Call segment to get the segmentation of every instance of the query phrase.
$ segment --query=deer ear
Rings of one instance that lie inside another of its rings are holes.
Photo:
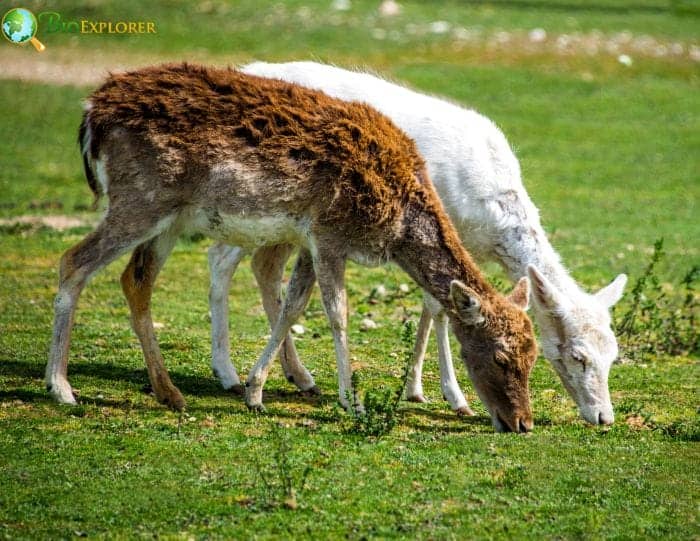
[[[602,288],[593,295],[605,306],[609,308],[616,304],[621,298],[623,294],[623,291],[627,281],[627,276],[624,274],[620,274],[608,285]]]
[[[467,325],[475,326],[485,323],[485,318],[482,312],[481,301],[477,293],[458,280],[453,280],[450,284],[450,292],[449,299],[460,320]]]
[[[529,309],[530,282],[527,277],[522,277],[508,296],[507,295],[508,300],[524,310]]]
[[[549,312],[555,312],[560,306],[562,302],[561,295],[556,287],[533,265],[529,265],[527,269],[528,274],[532,287],[533,297],[536,305],[542,309]]]

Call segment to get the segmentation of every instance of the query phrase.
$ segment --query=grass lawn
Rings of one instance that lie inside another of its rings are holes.
[[[127,258],[120,259],[94,278],[82,295],[74,329],[69,377],[80,394],[78,407],[57,406],[48,398],[43,382],[60,254],[90,231],[88,226],[59,231],[13,224],[19,216],[65,215],[96,222],[75,141],[82,100],[90,87],[0,79],[0,142],[0,405],[0,536],[8,539],[109,538],[424,538],[691,539],[699,537],[700,375],[697,352],[686,356],[653,355],[611,368],[610,387],[618,420],[609,428],[590,427],[581,420],[550,365],[540,358],[530,379],[536,430],[527,436],[495,433],[462,367],[457,374],[478,416],[458,419],[441,398],[434,342],[430,344],[424,383],[430,404],[400,404],[397,428],[379,440],[348,432],[350,417],[337,408],[333,343],[316,293],[302,321],[307,330],[295,343],[323,393],[315,398],[300,396],[275,367],[266,387],[264,416],[249,413],[240,397],[221,391],[210,372],[207,241],[181,240],[159,278],[154,296],[154,317],[168,368],[189,403],[183,416],[168,411],[142,390],[147,381],[140,348],[128,322],[128,311],[117,280]],[[659,286],[672,298],[686,269],[700,263],[700,158],[700,65],[686,56],[663,58],[640,54],[628,68],[608,53],[559,54],[551,47],[529,52],[488,47],[489,37],[501,31],[519,35],[541,27],[550,35],[600,32],[604,38],[624,32],[666,43],[698,44],[698,16],[682,9],[689,2],[641,1],[402,2],[403,12],[395,18],[378,17],[375,2],[353,0],[350,11],[330,11],[328,2],[136,2],[76,4],[61,1],[25,3],[33,11],[59,11],[65,19],[156,20],[159,38],[41,34],[48,61],[77,62],[98,53],[125,63],[194,57],[213,62],[318,58],[342,65],[364,64],[426,92],[441,94],[485,113],[503,128],[521,161],[526,186],[541,211],[545,227],[574,277],[590,290],[601,287],[622,271],[638,278],[648,261],[654,241],[664,236],[666,256],[658,266]],[[367,269],[351,264],[348,273],[351,352],[362,390],[395,389],[402,373],[401,321],[419,318],[420,293],[397,267]],[[232,356],[243,375],[254,363],[269,333],[248,264],[243,263],[232,285]],[[484,40],[455,45],[454,27],[479,30]],[[370,303],[371,290],[383,283],[392,294],[377,304]],[[451,33],[420,32],[434,21],[450,21]],[[380,327],[363,333],[358,323],[369,315]],[[284,503],[287,480],[296,490],[296,503]],[[29,48],[20,52],[27,64],[37,60]],[[486,267],[493,279],[504,280],[498,268]],[[404,282],[412,285],[409,294],[397,289]],[[617,315],[631,302],[627,294]]]

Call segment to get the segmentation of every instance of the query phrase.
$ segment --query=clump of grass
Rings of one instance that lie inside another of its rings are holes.
[[[650,412],[645,409],[644,405],[637,402],[623,402],[617,406],[617,411],[627,417],[638,417],[644,427],[657,433],[674,440],[695,442],[700,441],[700,410],[697,411],[694,417],[678,420],[668,423],[662,423],[655,420]]]
[[[695,419],[685,419],[666,424],[656,424],[653,428],[665,436],[675,440],[681,441],[700,442],[700,415],[696,415]]]
[[[624,401],[616,405],[617,412],[626,418],[631,417],[636,417],[640,419],[642,424],[648,428],[652,428],[656,426],[651,413],[645,409],[644,405],[635,401]]]
[[[369,437],[380,438],[390,432],[396,425],[398,421],[398,407],[404,392],[412,359],[416,328],[414,321],[408,320],[403,325],[401,339],[404,351],[404,369],[399,386],[393,391],[389,389],[380,392],[366,391],[360,409],[357,401],[354,405],[352,417],[352,424],[347,428],[346,432]],[[354,372],[352,377],[354,390],[359,388],[359,379],[358,372]]]
[[[628,308],[619,319],[616,325],[616,329],[624,357],[629,360],[636,361],[658,354],[677,355],[697,354],[700,350],[700,335],[695,327],[698,305],[696,285],[700,276],[700,267],[694,266],[687,271],[678,285],[681,294],[670,295],[663,287],[657,271],[658,264],[665,256],[663,249],[663,238],[655,242],[652,256],[644,271],[635,282],[631,292],[631,300]]]
[[[270,464],[264,466],[256,459],[255,466],[262,485],[265,504],[269,507],[277,507],[281,506],[292,510],[297,509],[298,505],[297,497],[306,487],[307,478],[311,471],[311,465],[305,463],[295,455],[288,431],[277,423],[271,423],[267,440],[272,450]]]

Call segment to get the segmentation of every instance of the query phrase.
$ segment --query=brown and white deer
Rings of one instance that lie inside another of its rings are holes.
[[[75,402],[67,377],[68,349],[77,300],[89,277],[125,252],[134,251],[120,281],[131,311],[132,324],[142,346],[152,386],[158,400],[177,410],[184,407],[184,398],[169,378],[155,335],[150,310],[152,287],[178,236],[185,230],[196,231],[251,251],[264,246],[295,244],[302,246],[285,302],[270,343],[248,377],[246,401],[254,409],[262,406],[262,389],[272,355],[305,304],[315,279],[320,285],[323,303],[334,336],[341,403],[348,408],[353,393],[346,335],[347,306],[343,278],[347,258],[372,263],[395,261],[448,312],[476,387],[498,430],[526,431],[532,427],[527,380],[537,353],[531,324],[521,307],[527,303],[527,280],[521,281],[507,300],[489,285],[462,246],[435,193],[413,142],[386,118],[367,105],[339,101],[317,91],[227,70],[182,64],[154,67],[112,76],[89,97],[79,136],[88,183],[96,196],[107,194],[108,209],[97,229],[62,256],[52,342],[46,376],[47,386],[59,402]]]

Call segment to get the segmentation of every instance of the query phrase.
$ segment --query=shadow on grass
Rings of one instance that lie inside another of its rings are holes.
[[[490,418],[484,415],[479,415],[467,417],[462,417],[458,416],[452,411],[447,412],[419,409],[413,407],[401,410],[402,422],[408,427],[423,432],[433,432],[438,428],[441,432],[454,433],[474,432],[474,427],[492,426]],[[430,423],[440,423],[439,425]]]
[[[417,430],[429,432],[437,430],[449,433],[459,433],[470,432],[474,433],[474,427],[481,427],[486,426],[489,430],[493,430],[491,419],[488,415],[460,416],[450,410],[444,412],[425,409],[410,408],[401,410],[402,417],[405,425]],[[552,421],[547,417],[535,418],[535,430],[539,427],[552,425]],[[440,424],[430,424],[430,420]]]
[[[22,402],[39,403],[49,403],[53,402],[49,394],[45,392],[35,391],[24,389],[4,389],[0,391],[0,401],[13,400],[21,400]]]
[[[310,419],[323,424],[341,423],[343,415],[332,407],[338,402],[335,392],[324,392],[319,395],[309,395],[291,387],[287,389],[273,388],[264,391],[263,400],[268,410],[262,417],[277,417],[291,420]],[[216,379],[171,372],[173,381],[185,395],[188,404],[187,411],[191,413],[203,412],[242,415],[255,415],[244,406],[242,395],[221,388]],[[424,409],[405,403],[399,412],[404,425],[420,432],[471,433],[481,433],[485,430],[492,431],[492,425],[489,416],[460,417],[451,411],[439,411]],[[27,379],[19,387],[0,390],[0,400],[20,400],[24,402],[51,404],[53,401],[47,391],[27,389],[27,383],[36,384],[38,379],[43,384],[45,364],[36,362],[22,362],[0,359],[0,374]],[[150,388],[146,370],[129,368],[112,364],[88,363],[74,363],[70,368],[70,375],[94,378],[106,381],[117,381],[134,385],[140,393],[150,393]],[[106,398],[85,394],[78,394],[78,408],[85,406],[111,407],[121,409],[146,410],[164,408],[152,396],[152,402],[141,403],[132,396],[126,396],[122,399]],[[231,404],[198,403],[198,399],[203,397],[229,397]],[[536,427],[551,424],[550,419],[536,419]],[[308,405],[312,407],[312,411],[307,410]],[[306,407],[303,412],[298,407]]]
[[[135,369],[113,364],[89,363],[74,363],[69,366],[69,377],[80,376],[136,385],[140,387],[141,392],[148,394],[151,392],[146,369]],[[242,402],[242,395],[223,389],[214,377],[203,377],[170,371],[173,382],[184,394],[196,397],[223,397],[227,396]],[[294,388],[287,389],[269,389],[263,392],[263,401],[275,404],[290,404],[299,403],[327,405],[333,402],[330,396],[316,395],[309,395]],[[0,374],[32,380],[43,380],[45,365],[30,361],[24,362],[0,359]],[[19,399],[25,401],[50,400],[48,393],[20,388],[0,390],[0,399]],[[130,400],[116,401],[108,401],[85,395],[77,397],[82,400],[105,406],[115,406],[128,405]]]

